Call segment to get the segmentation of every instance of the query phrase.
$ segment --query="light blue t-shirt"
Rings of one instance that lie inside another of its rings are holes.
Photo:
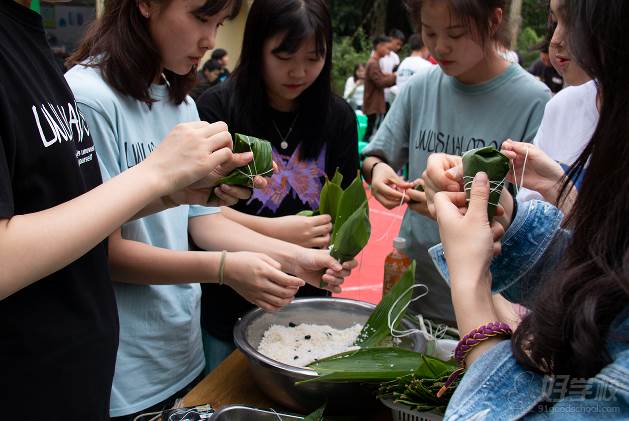
[[[447,76],[438,65],[413,76],[400,93],[373,139],[363,151],[363,155],[381,157],[397,171],[409,163],[409,179],[413,180],[421,176],[427,165],[428,156],[433,153],[460,155],[471,149],[492,145],[499,149],[503,141],[509,138],[520,141],[532,142],[542,119],[545,105],[550,98],[550,90],[519,66],[513,63],[500,75],[486,83],[475,85],[465,85],[453,77]],[[413,307],[426,317],[455,322],[449,289],[434,266],[428,252],[429,248],[440,242],[438,227],[435,221],[409,209],[403,219],[400,235],[407,239],[409,257],[417,260],[416,281],[427,285],[430,291],[427,296],[413,303]]]
[[[200,302],[201,292],[199,284],[161,285],[145,285],[114,283],[120,323],[120,339],[110,405],[110,414],[113,418],[141,411],[167,398],[183,388],[201,373],[204,363],[200,326]],[[76,65],[65,75],[91,131],[104,182],[143,161],[157,146],[167,133],[179,123],[199,120],[195,104],[190,98],[178,106],[170,102],[166,85],[152,85],[149,91],[155,100],[151,109],[144,103],[122,94],[110,87],[102,78],[99,70]],[[189,250],[187,231],[189,217],[219,212],[217,208],[179,206],[122,225],[122,237],[166,249],[185,251]]]

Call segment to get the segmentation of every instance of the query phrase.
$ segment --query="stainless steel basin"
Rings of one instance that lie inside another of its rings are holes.
[[[347,329],[357,323],[364,324],[374,309],[374,305],[369,303],[339,298],[309,298],[296,300],[276,313],[268,313],[256,308],[239,320],[234,329],[234,340],[236,345],[248,358],[254,379],[262,391],[284,407],[303,413],[309,413],[327,402],[330,412],[336,414],[356,414],[368,411],[377,404],[372,385],[354,383],[320,382],[295,386],[295,382],[315,377],[316,373],[309,369],[290,366],[273,360],[256,351],[265,332],[273,324],[286,325],[293,323],[327,324],[336,329]],[[425,352],[426,344],[422,335],[415,335],[403,340],[400,346],[420,352]],[[409,322],[403,321],[403,326],[408,329],[413,327]]]
[[[276,421],[280,420],[285,421],[303,420],[303,417],[299,416],[259,409],[240,405],[230,405],[222,408],[211,417],[212,421]]]

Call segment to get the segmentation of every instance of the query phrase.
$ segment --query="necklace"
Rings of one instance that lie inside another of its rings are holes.
[[[292,132],[298,117],[298,113],[297,113],[287,132],[285,136],[282,135],[275,121],[276,120],[272,120],[272,123],[277,133],[281,140],[280,146],[282,150],[286,150],[289,146],[287,141],[290,136]]]

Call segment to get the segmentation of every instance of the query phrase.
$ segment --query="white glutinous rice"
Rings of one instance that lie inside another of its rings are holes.
[[[315,361],[340,353],[360,348],[353,345],[362,329],[362,325],[358,324],[346,329],[335,329],[327,325],[303,324],[295,325],[291,323],[289,326],[273,325],[266,330],[257,351],[274,360],[291,366],[304,367]]]

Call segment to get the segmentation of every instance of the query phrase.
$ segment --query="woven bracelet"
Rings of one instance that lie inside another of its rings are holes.
[[[506,323],[498,322],[491,322],[471,331],[460,340],[455,350],[454,355],[459,367],[450,375],[444,385],[437,394],[437,397],[441,397],[449,387],[461,374],[465,369],[465,358],[474,347],[486,340],[493,338],[509,338],[513,333],[511,329]]]

